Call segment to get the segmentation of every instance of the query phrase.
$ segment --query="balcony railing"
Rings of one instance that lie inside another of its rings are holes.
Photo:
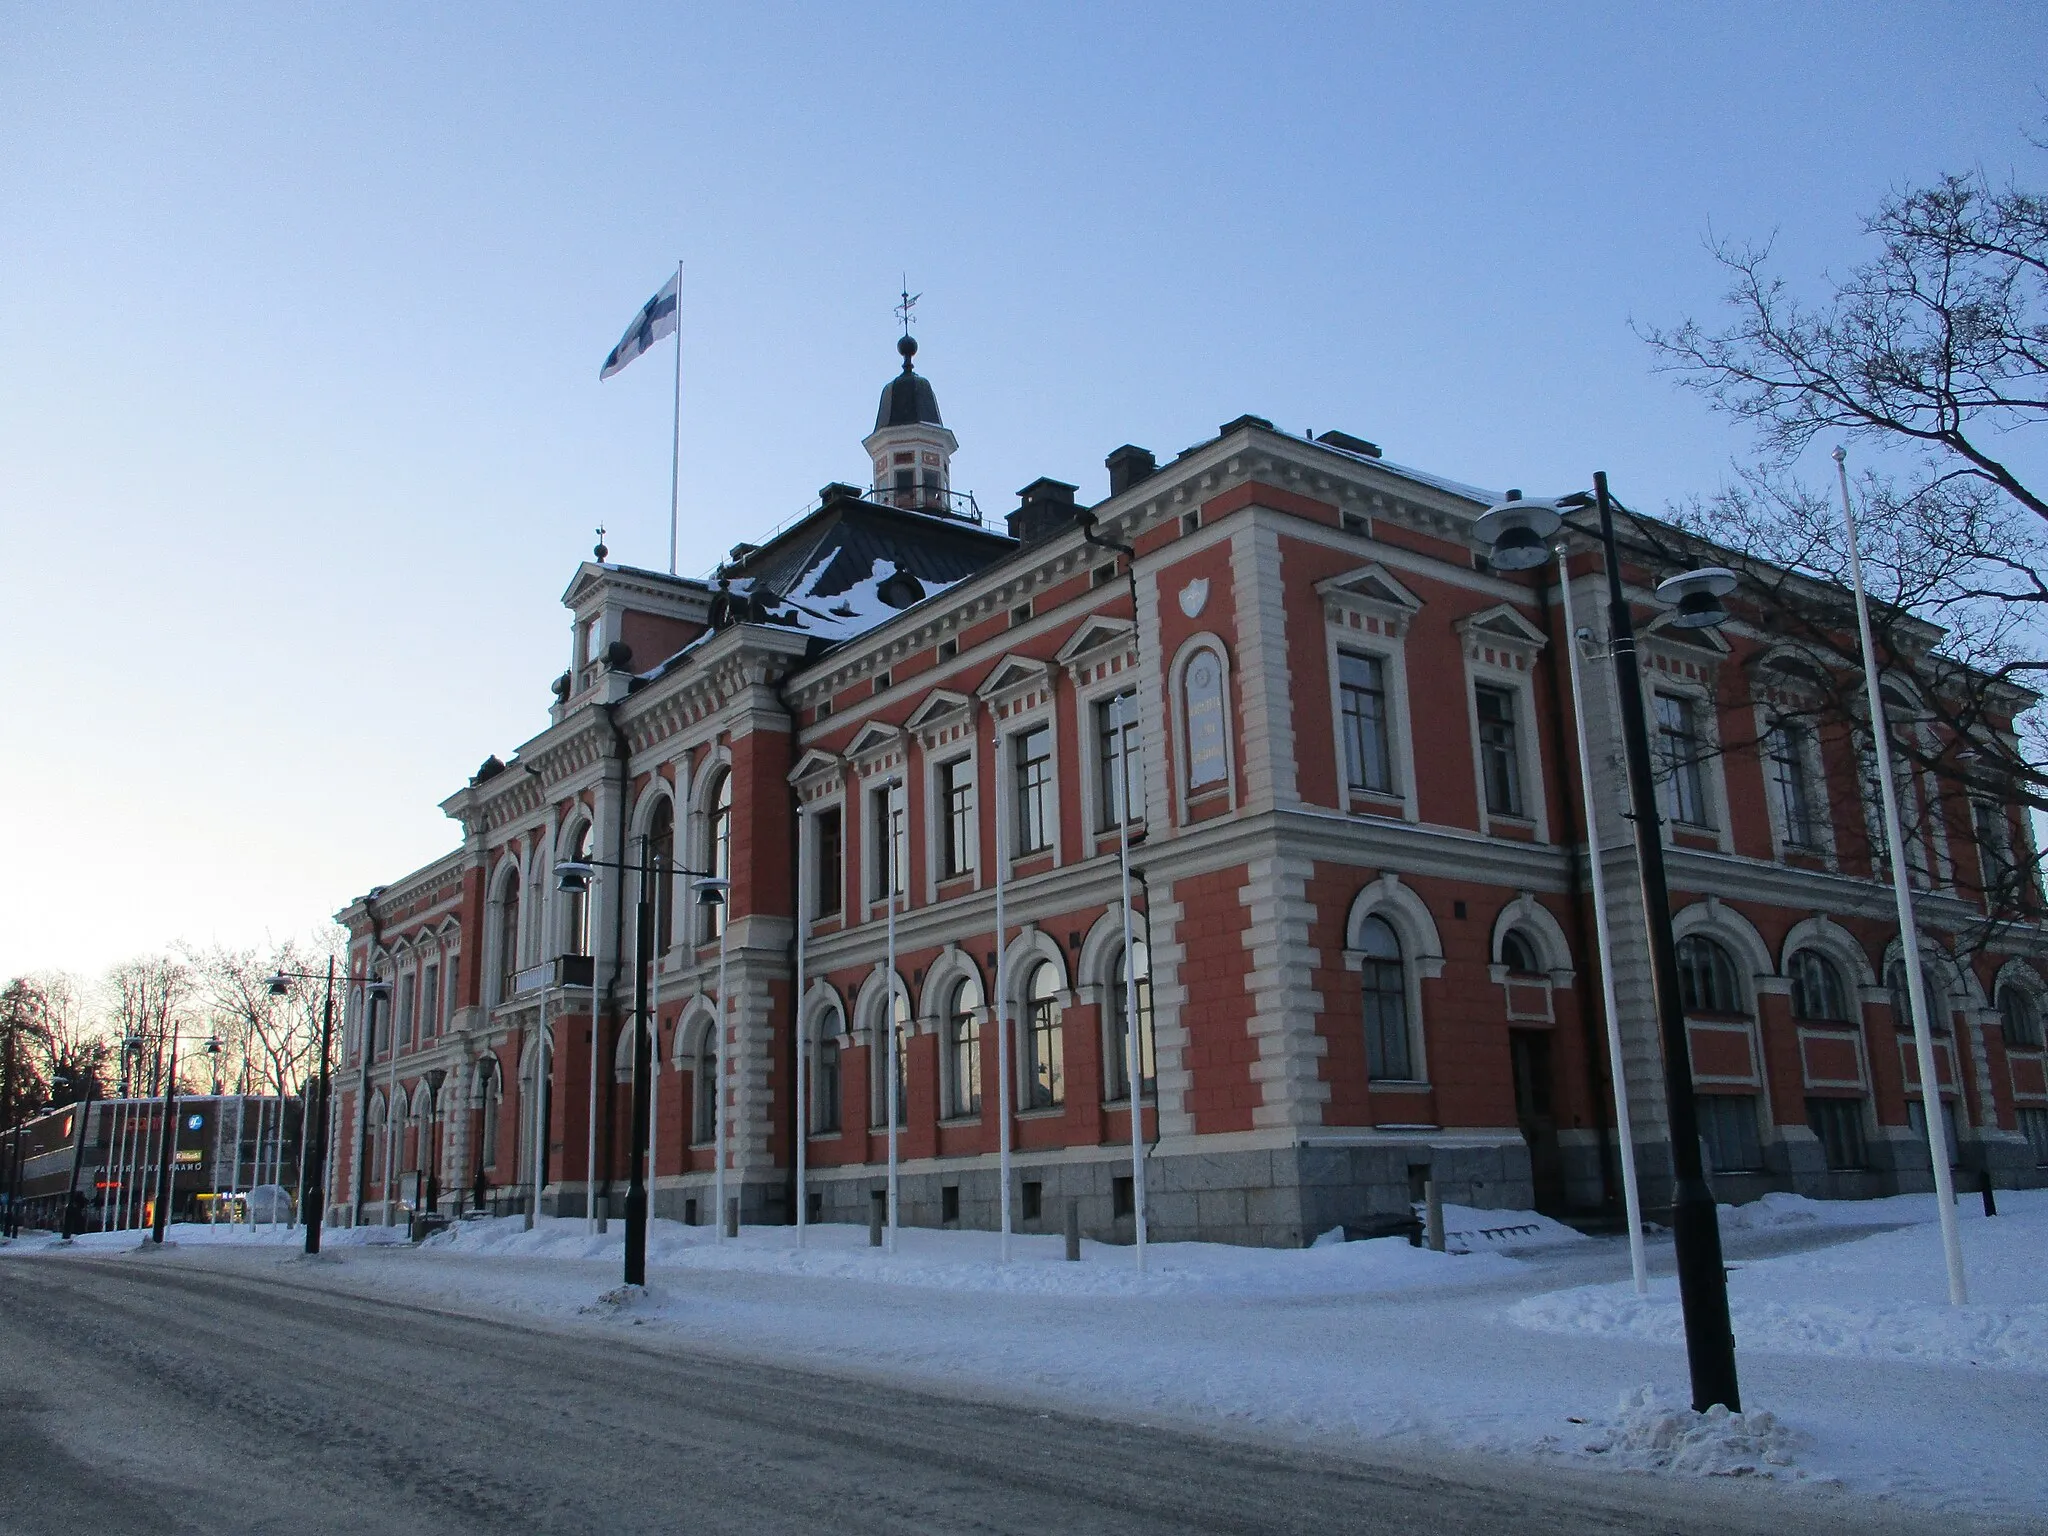
[[[522,996],[550,987],[570,987],[588,989],[593,985],[594,961],[589,955],[562,955],[515,973],[513,980],[514,996]]]

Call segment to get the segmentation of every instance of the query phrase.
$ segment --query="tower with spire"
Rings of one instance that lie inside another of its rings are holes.
[[[951,512],[950,461],[958,441],[943,424],[932,385],[915,371],[913,361],[919,346],[909,331],[907,315],[905,333],[896,346],[902,358],[901,371],[883,387],[873,431],[863,441],[874,472],[870,500],[886,505],[940,513]]]

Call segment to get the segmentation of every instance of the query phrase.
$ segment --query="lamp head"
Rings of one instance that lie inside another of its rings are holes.
[[[1524,570],[1543,566],[1553,557],[1548,542],[1563,522],[1556,503],[1547,500],[1522,497],[1512,492],[1508,500],[1488,510],[1473,522],[1473,533],[1489,546],[1488,558],[1495,569]]]
[[[1725,623],[1730,617],[1720,600],[1739,585],[1736,573],[1724,567],[1706,567],[1677,574],[1660,583],[1656,589],[1657,600],[1678,610],[1670,622],[1675,627],[1689,629],[1713,628]]]
[[[572,894],[581,894],[587,891],[596,871],[591,864],[581,861],[564,861],[555,866],[556,887],[560,892]]]
[[[729,881],[718,877],[708,877],[697,881],[696,898],[700,905],[710,907],[725,904]]]
[[[290,988],[288,980],[280,970],[266,978],[264,983],[270,996],[275,997],[283,997],[289,994]]]
[[[392,991],[391,983],[387,980],[379,978],[370,980],[365,986],[364,990],[367,997],[373,1000],[388,999]]]

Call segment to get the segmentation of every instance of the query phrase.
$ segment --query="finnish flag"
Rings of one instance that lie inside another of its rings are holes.
[[[608,355],[601,369],[600,381],[620,371],[649,349],[655,341],[675,333],[677,326],[680,268],[664,287],[644,305],[619,342]]]

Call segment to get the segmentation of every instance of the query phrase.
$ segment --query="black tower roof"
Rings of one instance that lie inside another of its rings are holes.
[[[917,350],[916,339],[906,335],[898,342],[898,349],[903,358],[902,371],[885,386],[881,394],[875,425],[876,432],[891,427],[920,425],[943,426],[934,391],[930,383],[914,371],[912,360]]]

